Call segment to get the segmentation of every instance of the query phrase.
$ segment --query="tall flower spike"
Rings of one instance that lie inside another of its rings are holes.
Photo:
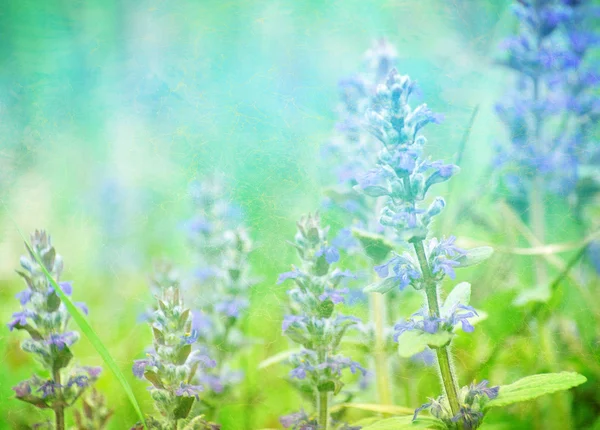
[[[190,290],[194,306],[203,312],[195,314],[199,340],[206,353],[217,361],[216,367],[209,369],[201,375],[199,382],[205,385],[211,393],[215,407],[203,411],[209,418],[213,418],[220,403],[233,393],[233,389],[243,380],[243,372],[233,367],[234,359],[248,343],[242,332],[241,327],[249,302],[249,290],[256,281],[252,276],[248,259],[253,246],[247,230],[242,224],[241,210],[229,199],[223,176],[215,175],[193,184],[190,191],[196,210],[195,216],[189,224],[189,239],[195,253],[195,269]]]
[[[583,167],[600,154],[597,143],[590,132],[593,125],[600,115],[600,105],[596,91],[599,81],[596,64],[590,63],[590,52],[600,39],[593,31],[589,17],[594,15],[592,2],[583,0],[576,2],[552,0],[537,1],[519,1],[512,6],[519,23],[519,33],[505,40],[501,47],[505,54],[501,63],[516,72],[516,87],[496,108],[497,114],[507,127],[509,138],[508,144],[498,145],[496,160],[504,186],[514,200],[526,200],[537,180],[542,184],[536,192],[542,194],[547,192],[565,195],[573,191]]]
[[[21,270],[16,271],[26,282],[26,289],[16,295],[22,307],[20,311],[13,313],[13,318],[7,325],[11,331],[16,329],[26,331],[30,338],[22,342],[23,350],[33,354],[41,364],[48,377],[41,377],[36,375],[14,387],[16,398],[41,408],[47,408],[55,410],[55,426],[57,430],[65,430],[65,409],[73,404],[97,379],[101,371],[99,367],[79,367],[72,364],[73,355],[70,348],[79,338],[79,333],[69,329],[70,315],[43,272],[34,255],[28,249],[28,255],[20,258]],[[72,295],[72,283],[60,281],[63,268],[63,260],[52,245],[50,236],[44,231],[35,231],[31,236],[32,251],[39,256],[46,269],[57,282],[65,294]],[[87,308],[82,302],[78,306],[87,313]]]
[[[159,283],[160,293],[157,297],[157,307],[149,321],[154,339],[152,348],[150,348],[144,359],[136,360],[133,366],[133,372],[136,377],[145,379],[151,384],[149,388],[157,410],[161,415],[160,419],[151,419],[153,428],[168,430],[176,427],[179,420],[188,419],[195,400],[199,400],[204,387],[195,383],[195,378],[206,368],[214,367],[216,362],[191,347],[199,336],[194,332],[191,310],[185,307],[177,281],[171,285]],[[154,279],[171,279],[173,273],[169,270],[169,276],[155,276]]]
[[[445,277],[455,278],[454,268],[464,266],[470,252],[456,246],[454,236],[447,239],[427,239],[431,220],[441,212],[446,204],[441,197],[434,197],[431,203],[424,205],[432,186],[450,179],[458,171],[458,167],[440,160],[432,161],[423,157],[426,140],[421,132],[429,123],[440,123],[441,116],[433,113],[425,104],[412,108],[408,102],[416,84],[407,76],[402,76],[393,68],[384,84],[379,86],[371,107],[367,112],[369,130],[382,144],[376,166],[364,174],[355,188],[366,195],[373,197],[386,197],[387,201],[381,212],[380,224],[391,228],[400,239],[411,244],[413,249],[402,254],[394,254],[389,261],[375,267],[376,274],[382,279],[364,290],[382,293],[411,286],[417,290],[425,290],[426,306],[407,321],[395,324],[395,340],[399,342],[399,353],[403,356],[403,342],[409,343],[407,357],[431,347],[436,353],[440,376],[445,395],[424,405],[415,411],[415,419],[420,410],[427,409],[451,428],[471,429],[478,426],[483,416],[475,395],[468,397],[459,389],[450,358],[449,349],[459,323],[465,332],[474,331],[469,319],[478,315],[475,309],[469,306],[470,284],[459,283],[441,306],[438,287]]]
[[[330,393],[336,394],[342,389],[342,370],[348,369],[353,373],[359,372],[366,376],[366,371],[359,363],[338,354],[338,349],[347,329],[358,322],[356,318],[339,315],[336,311],[335,305],[344,301],[343,289],[338,288],[340,277],[353,276],[349,273],[331,269],[339,259],[339,252],[327,242],[328,228],[322,228],[318,214],[300,219],[294,245],[301,260],[301,266],[279,276],[278,283],[293,281],[293,286],[287,291],[290,298],[290,315],[286,316],[282,325],[282,331],[294,342],[302,346],[302,352],[292,355],[290,362],[293,368],[289,374],[291,378],[299,380],[302,385],[313,390],[318,406],[318,428],[327,430],[329,422],[328,404]],[[282,418],[282,423],[288,427],[297,426],[300,422],[307,425],[307,417],[300,413]]]
[[[331,159],[337,174],[336,180],[327,179],[337,185],[329,191],[329,198],[352,215],[352,221],[356,220],[362,228],[376,232],[380,231],[380,226],[373,219],[371,207],[373,203],[365,201],[364,197],[354,192],[352,188],[356,183],[357,177],[376,161],[378,142],[364,129],[365,113],[374,95],[378,85],[384,82],[396,59],[397,55],[394,47],[384,39],[378,39],[365,54],[365,66],[363,72],[341,80],[338,85],[340,90],[340,102],[337,110],[338,118],[333,136],[330,143],[324,147]]]

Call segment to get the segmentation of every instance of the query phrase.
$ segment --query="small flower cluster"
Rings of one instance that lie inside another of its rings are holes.
[[[544,190],[566,195],[573,190],[580,175],[579,168],[588,162],[593,154],[598,152],[597,143],[590,140],[590,128],[600,116],[600,105],[595,91],[600,81],[596,65],[588,64],[589,52],[600,39],[590,28],[589,17],[597,13],[589,1],[551,0],[520,0],[512,6],[519,23],[519,34],[503,41],[502,48],[506,54],[501,63],[518,73],[517,87],[506,101],[497,105],[497,113],[508,129],[510,140],[509,145],[500,145],[497,150],[496,165],[501,169],[505,186],[513,196],[520,197],[529,193],[533,179],[540,177],[545,185]]]
[[[436,399],[432,399],[427,403],[416,409],[414,415],[413,419],[416,419],[419,413],[423,410],[428,409],[433,416],[445,422],[449,428],[455,428],[456,422],[462,422],[462,428],[465,430],[473,430],[478,428],[482,421],[484,415],[483,411],[485,406],[488,401],[497,398],[499,391],[499,387],[487,387],[488,381],[484,380],[477,384],[472,383],[468,386],[462,387],[459,394],[459,399],[461,407],[457,414],[453,414],[450,405],[446,396],[441,396]]]
[[[331,266],[340,259],[338,250],[327,243],[328,228],[321,228],[319,214],[302,218],[299,223],[294,245],[302,262],[301,268],[293,267],[292,271],[280,274],[278,283],[293,279],[294,285],[288,290],[291,314],[285,317],[282,327],[283,333],[296,343],[300,344],[303,348],[301,352],[292,356],[290,360],[293,368],[289,376],[303,382],[319,395],[326,395],[330,392],[338,393],[342,387],[342,370],[349,369],[353,373],[360,371],[364,376],[367,372],[361,365],[337,353],[338,348],[347,329],[359,321],[354,317],[339,315],[335,309],[335,305],[344,302],[344,289],[338,288],[341,280],[353,276],[349,271],[332,270]],[[323,428],[327,427],[327,422],[318,422]]]
[[[464,332],[473,332],[474,328],[468,319],[478,315],[475,309],[471,306],[456,303],[451,307],[445,315],[443,312],[439,316],[430,314],[428,309],[424,308],[413,314],[411,318],[406,321],[396,324],[394,328],[395,329],[394,340],[397,341],[400,336],[405,332],[411,330],[420,331],[425,333],[434,334],[443,331],[452,333],[455,327],[460,323]]]
[[[283,427],[287,429],[288,428],[291,430],[318,430],[318,425],[317,420],[311,418],[303,409],[298,412],[294,413],[281,417],[280,421]]]
[[[201,183],[194,183],[191,192],[198,212],[188,226],[190,241],[196,253],[197,260],[192,289],[195,305],[203,310],[195,316],[199,324],[199,342],[206,348],[206,352],[217,360],[217,366],[201,376],[202,380],[214,393],[223,395],[243,379],[243,372],[231,368],[234,356],[247,342],[239,328],[245,311],[249,305],[248,293],[255,280],[251,277],[248,256],[252,249],[252,243],[246,229],[241,224],[239,208],[227,201],[223,178],[214,176]]]
[[[140,379],[144,378],[152,384],[149,388],[156,407],[162,416],[161,420],[152,420],[152,428],[169,430],[175,427],[179,420],[188,418],[195,399],[198,400],[203,387],[194,383],[199,367],[215,367],[215,362],[207,356],[191,348],[198,338],[198,330],[194,323],[190,309],[185,308],[179,287],[176,283],[169,286],[163,286],[161,293],[157,298],[158,306],[150,321],[153,335],[153,346],[147,354],[147,358],[135,361],[133,367],[133,374]]]
[[[26,331],[31,338],[22,342],[22,350],[34,354],[50,377],[41,377],[36,375],[13,388],[18,399],[32,404],[40,408],[49,408],[54,410],[57,418],[57,428],[64,429],[64,409],[71,406],[97,379],[101,371],[99,367],[79,367],[70,365],[73,357],[70,347],[80,338],[78,332],[69,329],[70,315],[38,263],[36,257],[36,253],[47,271],[58,283],[65,295],[72,295],[72,282],[60,282],[63,266],[63,260],[52,245],[50,236],[44,231],[35,231],[31,236],[31,248],[26,256],[22,256],[20,262],[22,269],[16,271],[26,282],[26,289],[16,295],[22,307],[20,311],[14,313],[12,321],[7,324],[11,331],[15,329]],[[87,315],[87,307],[82,303],[76,304]]]

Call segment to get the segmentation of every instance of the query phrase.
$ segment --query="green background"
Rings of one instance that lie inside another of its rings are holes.
[[[446,117],[442,125],[427,127],[428,151],[439,158],[454,158],[476,105],[479,110],[463,156],[462,171],[450,189],[441,185],[437,191],[448,199],[450,209],[436,228],[485,243],[506,244],[515,237],[514,227],[503,224],[490,198],[476,194],[489,183],[488,170],[493,143],[506,138],[492,107],[511,84],[511,74],[495,64],[498,42],[517,26],[505,1],[431,0],[409,1],[116,1],[112,0],[62,1],[1,0],[0,5],[0,199],[4,207],[0,215],[0,321],[7,321],[19,305],[12,296],[23,287],[14,271],[24,250],[12,219],[24,232],[43,227],[51,232],[55,246],[65,260],[65,279],[74,280],[74,300],[88,303],[90,321],[128,377],[146,413],[153,410],[144,382],[134,379],[129,367],[151,341],[150,330],[137,319],[152,301],[146,282],[154,259],[164,257],[187,269],[192,264],[182,224],[193,212],[186,192],[190,182],[216,170],[224,174],[232,190],[231,197],[241,206],[256,246],[251,259],[262,282],[252,289],[248,331],[257,341],[248,353],[250,370],[244,388],[248,402],[238,401],[221,410],[223,429],[278,427],[278,416],[298,409],[299,398],[284,379],[288,369],[282,365],[256,371],[251,367],[288,346],[280,331],[285,286],[275,286],[277,275],[297,260],[286,240],[292,239],[299,215],[318,209],[324,195],[321,180],[329,166],[320,160],[321,147],[329,140],[334,125],[338,79],[360,70],[364,52],[376,38],[385,37],[398,49],[398,70],[418,81],[422,100]],[[491,316],[472,336],[457,343],[456,361],[459,368],[473,369],[495,344],[508,336],[522,312],[511,305],[516,290],[527,284],[532,259],[508,254],[497,256],[486,269],[470,269],[459,276],[474,283],[474,302]],[[35,365],[19,346],[23,334],[0,329],[0,429],[9,428],[49,416],[15,400],[11,387],[32,374]],[[495,371],[495,383],[508,383],[536,368],[536,352],[522,339],[509,344]],[[115,412],[110,429],[125,429],[136,421],[135,413],[112,375],[106,370],[98,385]],[[404,375],[410,394],[401,398],[414,408],[438,391],[434,369]],[[581,232],[561,202],[550,201],[553,242],[580,240]],[[524,428],[548,406],[544,401],[496,415],[495,421],[509,423],[507,428]],[[76,358],[83,364],[102,364],[89,343],[83,338],[74,349]],[[576,296],[563,314],[586,321],[586,303]],[[471,211],[490,217],[495,230],[473,221]],[[563,367],[586,370],[569,350]],[[460,369],[465,383],[474,376]]]

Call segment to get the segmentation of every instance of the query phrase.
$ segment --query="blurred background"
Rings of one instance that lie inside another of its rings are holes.
[[[428,128],[429,151],[439,158],[454,158],[476,106],[480,107],[462,157],[462,172],[453,184],[454,206],[441,223],[477,243],[503,243],[513,232],[486,228],[469,217],[470,205],[484,214],[495,208],[485,197],[474,201],[464,197],[486,181],[494,141],[505,137],[492,107],[511,82],[510,73],[494,64],[499,41],[517,27],[505,0],[335,1],[243,1],[3,0],[0,7],[0,321],[7,321],[19,305],[13,295],[23,287],[14,270],[24,249],[16,227],[27,233],[39,227],[49,230],[66,266],[63,278],[74,281],[74,299],[89,304],[89,320],[121,366],[146,412],[153,411],[145,382],[134,379],[129,368],[151,341],[150,329],[138,317],[153,301],[146,282],[154,259],[166,257],[185,270],[191,263],[183,224],[194,212],[188,193],[190,183],[216,170],[224,175],[257,248],[251,255],[255,273],[263,279],[251,292],[251,306],[246,328],[257,344],[249,350],[245,398],[221,410],[220,419],[224,429],[278,428],[278,416],[298,409],[298,396],[284,380],[289,368],[281,365],[254,371],[252,366],[288,346],[280,331],[285,286],[275,286],[277,276],[297,260],[293,249],[285,242],[293,237],[298,216],[319,208],[323,198],[321,179],[328,164],[317,162],[334,126],[339,79],[360,69],[364,53],[376,38],[384,37],[397,48],[399,71],[418,81],[421,100],[446,117],[441,125]],[[491,316],[477,333],[457,344],[459,368],[472,369],[509,330],[505,325],[522,312],[511,308],[514,287],[527,280],[529,258],[500,255],[485,269],[473,269],[460,275],[474,283],[474,301]],[[11,387],[32,374],[36,364],[19,348],[23,334],[0,329],[0,428],[24,428],[27,423],[43,420],[46,414],[14,399]],[[110,429],[125,429],[134,424],[137,417],[112,374],[105,370],[98,384],[114,411]],[[508,356],[497,365],[497,384],[528,373],[523,364],[535,351],[520,350],[524,345],[512,342]],[[577,241],[581,233],[559,201],[554,212],[553,242]],[[438,391],[434,369],[418,375],[403,375],[414,381],[413,409]],[[531,417],[543,410],[535,404],[511,412],[512,428],[528,428]],[[84,338],[73,349],[79,363],[103,364]],[[589,315],[586,302],[575,298],[569,315]],[[583,355],[597,366],[596,358],[586,351]],[[474,376],[460,370],[464,383]],[[448,186],[440,186],[439,193],[446,196]],[[599,411],[590,406],[588,418]],[[334,213],[326,218],[336,226]],[[253,417],[242,419],[251,407]]]

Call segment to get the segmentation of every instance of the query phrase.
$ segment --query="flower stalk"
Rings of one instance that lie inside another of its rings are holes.
[[[458,398],[458,385],[451,365],[449,351],[449,345],[440,347],[435,349],[439,368],[441,381],[447,396],[452,412],[454,416],[458,415],[460,410],[460,406]],[[432,318],[440,318],[439,300],[437,287],[437,283],[431,274],[422,240],[414,240],[413,246],[417,256],[423,277],[424,288],[426,294],[429,313]]]

